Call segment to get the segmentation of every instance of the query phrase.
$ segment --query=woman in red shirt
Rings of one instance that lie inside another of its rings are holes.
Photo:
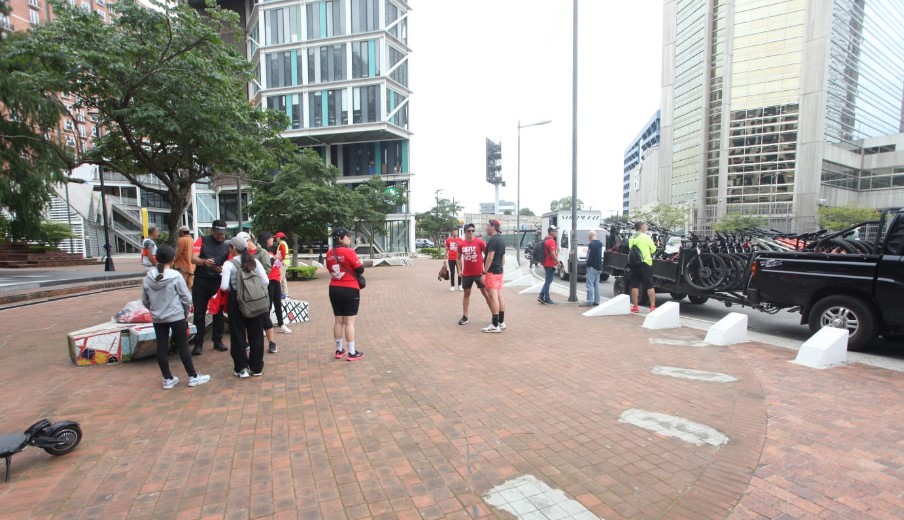
[[[331,277],[329,288],[329,295],[334,315],[334,323],[333,330],[335,342],[335,359],[341,359],[347,355],[342,343],[344,338],[348,348],[347,361],[355,361],[362,358],[365,354],[360,350],[356,350],[355,345],[356,332],[354,321],[359,309],[360,297],[360,287],[356,276],[363,274],[364,270],[362,262],[357,256],[354,250],[350,248],[351,239],[349,230],[343,227],[339,227],[332,231],[333,245],[326,256],[326,267]]]

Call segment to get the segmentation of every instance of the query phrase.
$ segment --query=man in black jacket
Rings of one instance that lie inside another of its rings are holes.
[[[194,323],[197,329],[192,355],[201,355],[206,328],[206,315],[210,299],[216,294],[220,286],[222,265],[226,262],[229,252],[229,246],[225,240],[226,232],[226,223],[221,220],[215,220],[212,224],[211,235],[198,238],[194,245],[192,261],[196,266],[194,282],[192,290],[192,298],[194,310]],[[220,311],[213,315],[213,322],[212,339],[215,350],[224,351],[229,350],[222,342],[224,331],[223,311],[225,307],[225,301]]]
[[[599,285],[601,273],[603,268],[603,262],[602,258],[603,246],[602,242],[596,238],[596,233],[593,229],[588,232],[588,237],[586,273],[586,301],[579,305],[583,307],[594,306],[598,306],[600,302],[600,289]]]

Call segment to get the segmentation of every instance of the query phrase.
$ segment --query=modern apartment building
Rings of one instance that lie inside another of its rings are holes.
[[[904,207],[904,60],[904,43],[899,34],[904,24],[904,3],[899,0],[665,0],[664,5],[661,153],[659,175],[671,182],[662,202],[688,205],[692,229],[706,231],[726,213],[737,212],[767,216],[771,227],[795,231],[815,229],[817,206]]]
[[[375,174],[400,192],[409,194],[412,175],[410,168],[409,91],[408,3],[403,0],[228,0],[220,4],[239,13],[245,28],[244,52],[254,68],[255,78],[249,85],[249,99],[256,105],[285,113],[290,121],[282,135],[306,147],[312,147],[329,163],[341,171],[339,182],[353,188]],[[376,245],[381,252],[398,252],[414,250],[414,216],[405,204],[389,215]],[[213,188],[227,188],[221,182]]]
[[[639,201],[641,181],[640,176],[646,164],[646,171],[650,171],[647,155],[652,148],[658,148],[660,141],[660,111],[657,111],[644,126],[625,151],[624,156],[623,185],[623,215],[628,215],[632,207],[636,208],[647,204],[647,201]]]

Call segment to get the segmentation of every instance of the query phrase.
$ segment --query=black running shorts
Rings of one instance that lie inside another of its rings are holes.
[[[334,286],[329,286],[329,296],[334,316],[356,316],[358,312],[360,299],[360,291],[355,288]]]
[[[632,267],[631,275],[629,280],[630,288],[640,288],[641,284],[646,289],[654,288],[653,281],[653,273],[652,266],[645,263],[643,263],[636,267]]]
[[[482,280],[480,276],[461,276],[462,284],[462,288],[465,290],[471,289],[472,285],[476,283],[478,289],[484,289],[484,285]]]

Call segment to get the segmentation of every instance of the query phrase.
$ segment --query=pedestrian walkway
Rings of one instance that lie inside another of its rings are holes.
[[[498,335],[479,332],[491,317],[482,300],[472,297],[469,325],[459,326],[462,294],[435,280],[441,260],[418,259],[413,266],[370,268],[357,323],[358,345],[368,356],[353,364],[333,359],[332,322],[324,271],[314,281],[290,283],[291,296],[311,303],[311,320],[278,337],[280,353],[266,356],[262,378],[234,378],[229,354],[208,350],[194,361],[199,371],[213,375],[210,384],[161,390],[159,369],[153,359],[119,365],[74,367],[67,357],[66,332],[107,320],[141,292],[133,287],[0,311],[0,348],[10,367],[0,379],[0,414],[5,432],[21,431],[40,418],[79,420],[85,434],[81,445],[69,455],[55,458],[34,447],[13,457],[11,482],[0,484],[2,518],[453,518],[734,518],[904,518],[904,449],[902,429],[904,383],[900,373],[858,365],[815,371],[789,362],[794,352],[753,342],[726,347],[701,344],[705,332],[688,328],[659,331],[641,329],[643,315],[586,318],[577,304],[538,305],[534,297],[506,288],[506,330]]]

